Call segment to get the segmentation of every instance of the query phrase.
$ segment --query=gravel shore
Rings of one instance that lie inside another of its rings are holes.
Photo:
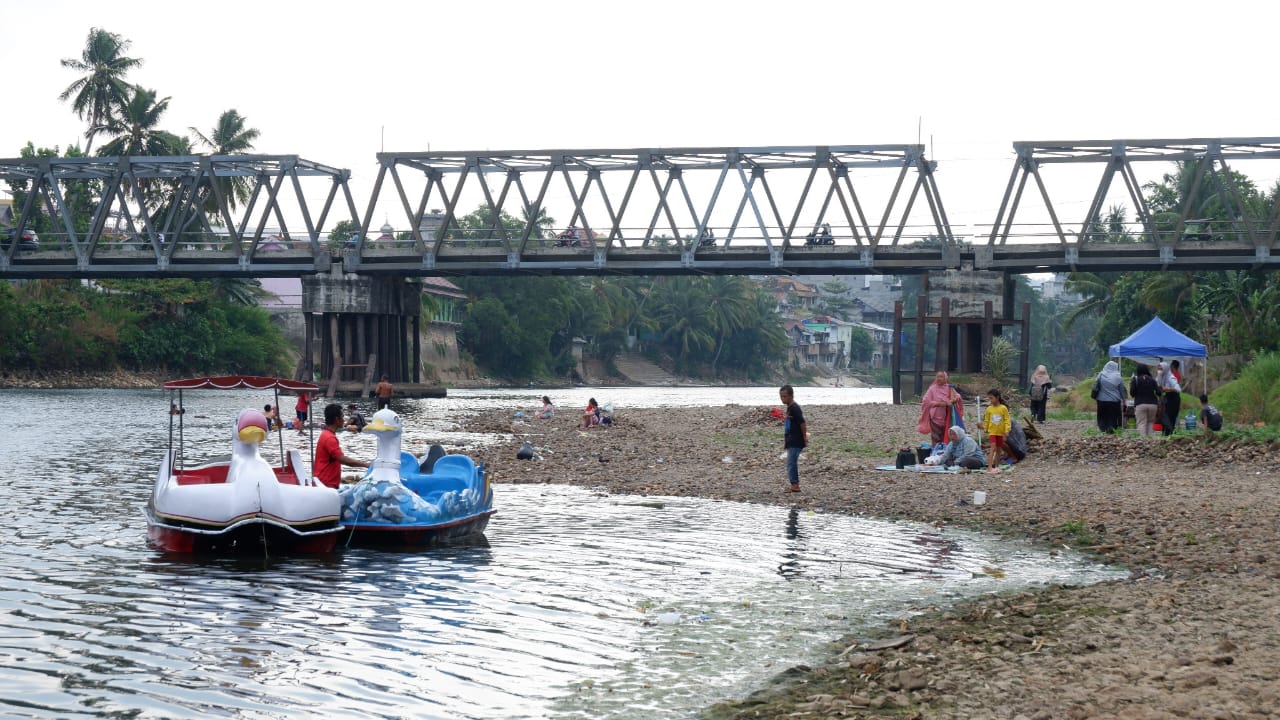
[[[918,718],[1272,718],[1280,711],[1280,554],[1279,447],[1251,445],[1233,446],[1185,436],[1168,441],[1085,436],[1089,421],[1047,421],[1028,458],[1007,473],[943,475],[873,471],[875,465],[892,463],[897,448],[918,445],[917,407],[882,405],[825,406],[804,402],[821,391],[798,388],[814,441],[801,461],[801,494],[784,494],[781,427],[760,407],[623,410],[612,428],[579,432],[573,412],[550,420],[514,420],[509,412],[484,413],[465,422],[468,431],[513,433],[512,441],[476,451],[500,483],[566,483],[598,486],[615,493],[701,496],[967,527],[1083,549],[1131,570],[1128,580],[1085,587],[1058,587],[931,610],[896,622],[877,637],[847,637],[834,644],[825,664],[791,669],[751,697],[711,708],[708,717]],[[515,452],[524,439],[545,450],[540,460],[516,461]],[[975,490],[987,492],[986,505],[969,503]]]

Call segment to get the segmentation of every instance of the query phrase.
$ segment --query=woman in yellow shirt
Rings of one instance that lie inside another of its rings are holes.
[[[1005,447],[1005,438],[1011,430],[1011,420],[1008,408],[1004,404],[1000,391],[992,388],[988,393],[988,400],[989,404],[984,413],[982,427],[988,433],[991,443],[989,454],[989,472],[993,473],[998,472],[997,466],[1002,454],[1009,454]]]

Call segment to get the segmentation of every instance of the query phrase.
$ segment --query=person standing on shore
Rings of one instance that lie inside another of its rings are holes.
[[[379,382],[375,387],[375,393],[377,400],[377,410],[389,408],[394,389],[386,374],[382,374]]]
[[[789,486],[785,492],[800,492],[798,469],[798,457],[808,444],[809,436],[805,419],[800,405],[794,401],[794,389],[790,384],[780,387],[780,400],[786,407],[784,425],[784,446],[786,453],[786,469],[789,482]]]
[[[1051,378],[1045,365],[1039,365],[1031,377],[1029,392],[1031,417],[1037,422],[1044,422],[1049,396],[1053,387]]]
[[[1110,359],[1099,373],[1095,382],[1093,396],[1097,404],[1096,419],[1098,430],[1105,433],[1113,433],[1123,428],[1123,402],[1126,396],[1126,392],[1117,362]]]
[[[332,403],[325,407],[325,424],[316,446],[315,457],[315,476],[325,486],[336,489],[339,487],[341,479],[341,466],[359,467],[368,468],[371,463],[346,456],[335,433],[343,427],[344,417],[341,405]]]
[[[1163,435],[1168,436],[1173,434],[1180,419],[1179,415],[1181,406],[1181,385],[1168,363],[1160,362],[1160,370],[1155,380],[1160,387],[1163,410],[1161,419]]]
[[[952,424],[961,425],[959,421],[963,416],[963,401],[960,395],[949,383],[949,375],[944,371],[938,371],[932,384],[926,390],[921,401],[921,414],[918,423],[918,431],[923,434],[929,434],[932,446],[944,442],[947,430]]]
[[[989,463],[988,472],[998,472],[998,465],[1002,455],[1008,455],[1012,460],[1012,455],[1005,445],[1005,440],[1011,430],[1011,420],[1008,408],[1004,405],[1001,393],[996,389],[991,389],[988,393],[989,404],[984,413],[983,428],[987,433],[991,446],[989,450]]]
[[[1151,375],[1149,367],[1144,364],[1139,364],[1129,387],[1129,391],[1134,401],[1134,413],[1137,430],[1142,437],[1152,436],[1154,424],[1158,415],[1159,399],[1159,389],[1157,383]]]

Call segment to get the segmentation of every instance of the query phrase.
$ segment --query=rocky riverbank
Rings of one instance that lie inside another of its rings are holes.
[[[123,370],[95,372],[61,371],[40,372],[0,370],[0,389],[118,389],[159,388],[166,380],[173,379],[158,372],[148,372],[142,373]]]
[[[1129,580],[1087,587],[1058,587],[945,608],[918,607],[873,637],[847,637],[832,645],[826,663],[790,669],[757,694],[707,710],[715,718],[813,717],[1004,718],[1265,718],[1280,705],[1280,588],[1280,493],[1280,449],[1273,445],[1225,446],[1187,437],[1168,441],[1086,436],[1087,422],[1049,421],[1027,460],[1005,474],[926,475],[870,469],[891,462],[897,447],[918,444],[914,406],[805,406],[814,443],[801,463],[802,493],[784,494],[780,427],[763,408],[731,407],[621,411],[612,429],[580,432],[571,416],[547,421],[513,420],[507,412],[482,414],[466,422],[467,431],[514,433],[512,441],[477,452],[500,482],[547,482],[597,486],[616,493],[701,496],[953,525],[1031,538],[1049,545],[1081,548],[1131,569]],[[514,452],[525,439],[542,449],[541,460],[516,461]],[[974,490],[986,491],[986,505],[971,505]]]

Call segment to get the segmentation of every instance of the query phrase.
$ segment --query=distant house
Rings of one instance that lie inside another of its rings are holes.
[[[815,307],[819,294],[815,286],[806,284],[791,277],[770,277],[764,284],[764,289],[774,297],[779,312],[786,314],[792,309],[811,310]]]

